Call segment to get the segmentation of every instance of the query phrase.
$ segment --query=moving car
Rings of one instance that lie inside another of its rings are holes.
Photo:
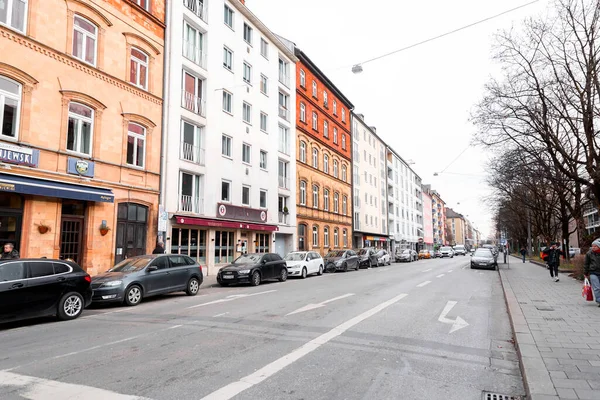
[[[236,259],[233,263],[220,269],[217,275],[217,281],[222,286],[227,286],[231,284],[244,283],[248,283],[254,286],[258,286],[262,281],[273,279],[277,279],[281,282],[287,281],[288,273],[286,262],[277,253],[252,253],[242,255]]]
[[[334,250],[336,251],[331,251],[324,257],[325,269],[328,272],[333,272],[339,270],[346,272],[350,269],[359,270],[359,258],[355,251],[351,250]]]
[[[310,274],[322,275],[324,270],[324,261],[320,254],[310,251],[298,251],[289,253],[288,253],[284,259],[286,263],[289,276],[300,276],[303,280]]]
[[[464,245],[455,245],[453,249],[455,255],[460,255],[465,256],[467,253],[467,251]]]
[[[391,257],[389,253],[385,250],[379,250],[381,251],[377,252],[378,261],[378,265],[382,265],[383,266],[387,264],[387,265],[391,265]]]
[[[418,258],[421,259],[428,259],[432,258],[431,252],[428,250],[421,250],[420,252],[419,250]]]
[[[484,248],[478,248],[472,256],[470,265],[471,269],[476,268],[485,268],[496,269],[498,265],[497,264],[497,258],[490,249]]]
[[[376,250],[372,248],[363,248],[359,250],[358,249],[357,254],[359,258],[359,267],[371,268],[378,265],[378,258]]]
[[[0,261],[0,322],[5,322],[45,316],[56,316],[60,320],[71,320],[79,317],[92,300],[91,277],[77,264],[69,261],[46,259],[7,259]]]
[[[441,258],[447,257],[452,258],[454,257],[454,252],[451,246],[444,246],[440,248],[441,256]]]
[[[108,271],[92,278],[93,302],[122,302],[129,306],[137,306],[143,298],[180,291],[184,291],[190,296],[196,296],[203,281],[202,267],[193,259],[184,255],[169,255],[158,254],[131,257],[124,260]]]
[[[405,249],[404,250],[400,250],[396,252],[396,254],[395,258],[397,262],[410,262],[418,260],[418,256],[415,250]]]

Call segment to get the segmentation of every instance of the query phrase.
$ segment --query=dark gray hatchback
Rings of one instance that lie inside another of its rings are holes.
[[[185,291],[188,295],[193,296],[197,294],[203,281],[202,267],[191,258],[183,255],[159,255],[148,255],[132,257],[124,260],[108,271],[92,278],[93,303],[106,302],[123,302],[127,305],[134,306],[140,303],[142,298],[179,291]]]

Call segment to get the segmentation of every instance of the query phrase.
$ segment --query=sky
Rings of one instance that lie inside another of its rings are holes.
[[[475,26],[399,53],[365,64],[361,74],[353,74],[350,69],[353,65],[468,25],[530,2],[532,0],[429,0],[393,2],[389,0],[371,0],[367,2],[355,0],[246,0],[246,6],[275,33],[292,41],[310,57],[355,106],[355,112],[364,114],[367,124],[376,127],[378,135],[407,161],[413,160],[412,168],[421,177],[423,182],[439,192],[447,206],[464,215],[480,230],[484,239],[493,232],[492,220],[493,212],[487,199],[491,192],[485,182],[486,166],[491,154],[480,147],[471,146],[476,128],[469,120],[475,106],[483,96],[485,83],[492,77],[500,75],[500,66],[492,60],[494,34],[500,31],[518,27],[523,19],[541,14],[548,6],[548,0],[540,0],[530,5]]]

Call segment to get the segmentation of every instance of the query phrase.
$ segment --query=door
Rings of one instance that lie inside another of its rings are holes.
[[[0,195],[0,249],[7,243],[12,243],[17,251],[21,251],[20,243],[23,211],[23,198],[18,194],[2,192]]]
[[[68,283],[64,275],[55,276],[53,263],[49,261],[29,261],[25,263],[28,270],[28,286],[27,291],[30,297],[30,304],[29,308],[32,314],[43,315],[54,313],[58,302],[64,291],[64,289]]]
[[[147,266],[145,270],[145,274],[143,278],[145,289],[145,293],[148,295],[152,295],[168,291],[172,285],[172,280],[170,280],[169,261],[167,256],[161,256],[154,259],[149,266],[156,266],[157,270],[153,271],[149,271]]]
[[[171,290],[184,290],[187,286],[188,281],[190,276],[190,271],[192,267],[187,261],[185,257],[181,255],[172,255],[168,257],[170,262],[168,279],[171,283]]]
[[[148,215],[148,207],[134,203],[121,203],[118,205],[117,218],[115,260],[115,265],[126,258],[146,254],[146,243],[148,227],[147,225]]]
[[[15,319],[23,315],[27,310],[28,304],[26,272],[25,267],[23,262],[18,261],[14,262],[9,262],[0,264],[0,321],[6,320]]]
[[[82,236],[84,217],[82,216],[71,216],[63,215],[61,219],[60,248],[60,254],[59,258],[65,260],[69,259],[72,260],[79,265],[81,265],[82,245]]]
[[[317,253],[313,252],[309,253],[311,258],[309,263],[310,267],[308,273],[317,273],[321,264],[320,263],[320,257]]]
[[[263,256],[263,260],[264,260],[263,264],[261,266],[262,275],[263,279],[271,279],[275,277],[274,263],[272,257],[268,254]]]

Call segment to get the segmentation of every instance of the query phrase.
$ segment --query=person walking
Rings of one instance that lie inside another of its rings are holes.
[[[559,248],[557,242],[552,242],[549,248],[544,249],[544,254],[546,255],[545,259],[548,265],[550,272],[551,277],[557,282],[559,281],[558,272],[559,267],[560,263],[560,256],[564,256],[564,252]]]
[[[600,308],[600,238],[593,241],[591,249],[586,253],[584,263],[584,274],[586,278],[590,281],[594,294],[595,299]]]
[[[14,245],[11,243],[6,243],[3,248],[3,251],[1,255],[0,254],[0,259],[19,259],[20,257],[19,253],[15,248],[14,250]]]
[[[525,248],[523,246],[520,250],[520,253],[522,256],[523,263],[527,262],[526,261],[526,254],[527,252]]]
[[[158,242],[156,245],[155,249],[153,250],[152,254],[165,254],[164,242]]]

